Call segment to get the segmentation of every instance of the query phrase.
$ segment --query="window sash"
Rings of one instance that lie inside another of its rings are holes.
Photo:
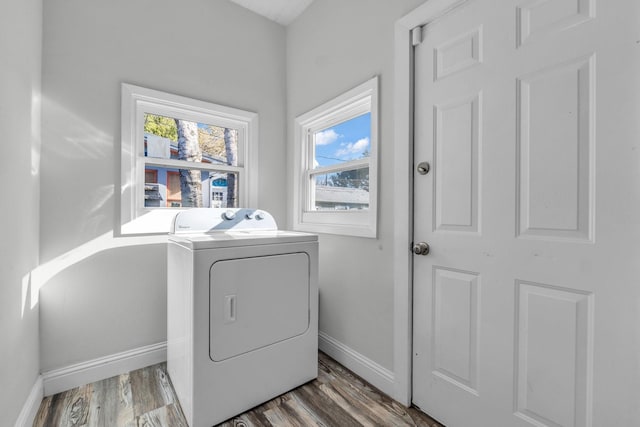
[[[371,157],[352,160],[337,164],[328,166],[320,166],[316,168],[312,168],[315,156],[315,137],[316,133],[368,113],[371,111],[370,104],[371,100],[370,97],[366,97],[355,104],[350,105],[349,108],[338,109],[332,113],[334,116],[327,118],[326,116],[312,125],[305,126],[305,132],[307,136],[307,150],[308,156],[305,168],[304,175],[306,184],[303,191],[303,213],[318,213],[317,209],[314,208],[315,204],[315,187],[314,176],[367,168],[371,168]],[[333,211],[322,211],[329,214],[344,214],[353,212],[338,210]],[[347,115],[343,115],[346,111]]]
[[[362,115],[371,112],[372,99],[372,95],[367,95],[348,105],[330,109],[318,119],[306,123],[304,129],[311,137],[309,140],[313,147],[315,133],[319,132]]]
[[[158,102],[158,100],[149,101],[142,99],[137,102],[135,107],[136,123],[144,123],[145,114],[151,114],[199,123],[237,130],[237,160],[238,166],[219,164],[196,162],[174,159],[165,159],[149,157],[144,155],[144,128],[136,125],[135,134],[135,152],[137,156],[136,167],[137,183],[144,183],[144,170],[146,165],[182,169],[190,169],[238,173],[238,182],[243,183],[245,169],[247,137],[247,123],[217,114],[213,114],[190,106],[186,109],[179,104],[166,101]],[[134,202],[136,211],[141,213],[157,210],[171,209],[166,207],[145,207],[144,190],[144,185],[135,192],[135,198]],[[241,205],[246,204],[248,187],[239,184],[239,198]]]
[[[145,175],[145,170],[147,166],[163,167],[175,169],[190,169],[204,171],[227,173],[233,173],[237,174],[240,192],[239,196],[239,200],[243,200],[242,187],[245,177],[245,168],[225,165],[219,165],[204,163],[205,164],[181,160],[167,159],[157,159],[161,161],[148,161],[149,157],[143,157],[143,160],[139,163],[138,172],[138,182],[144,183]],[[136,196],[136,204],[139,211],[143,212],[147,212],[155,210],[180,209],[186,209],[183,207],[178,208],[166,207],[153,207],[145,206],[145,197],[144,184],[137,187]]]
[[[169,159],[160,159],[144,157],[140,159],[144,166],[145,165],[182,169],[192,169],[212,171],[235,172],[240,172],[244,171],[244,167],[240,166],[232,166],[224,164],[192,162],[183,160]]]
[[[247,159],[246,153],[248,141],[247,136],[248,135],[246,122],[242,122],[211,114],[200,113],[196,113],[192,111],[175,107],[167,108],[161,105],[151,104],[147,102],[138,102],[136,105],[136,119],[137,123],[144,123],[144,118],[145,114],[151,114],[215,126],[237,130],[237,162],[239,167],[243,167]],[[147,158],[144,154],[144,128],[137,127],[135,131],[136,155]]]
[[[370,159],[367,157],[333,165],[320,167],[313,169],[308,169],[307,173],[309,176],[333,173],[351,170],[355,170],[365,168],[370,166]]]
[[[370,159],[367,158],[363,159],[359,159],[337,165],[333,165],[307,171],[305,175],[307,182],[305,199],[306,199],[305,207],[303,210],[304,213],[315,213],[319,211],[313,207],[316,205],[315,195],[315,187],[316,185],[314,177],[317,175],[331,174],[345,171],[349,171],[370,168]],[[328,211],[322,211],[330,214],[354,212],[356,211],[352,211],[334,210],[336,211],[326,210]]]

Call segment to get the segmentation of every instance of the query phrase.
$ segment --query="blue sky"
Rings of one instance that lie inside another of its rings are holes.
[[[371,114],[367,113],[363,115],[316,133],[315,161],[318,166],[327,166],[361,158],[365,151],[370,151],[370,142]]]

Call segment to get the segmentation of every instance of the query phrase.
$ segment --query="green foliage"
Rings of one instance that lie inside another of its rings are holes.
[[[203,154],[223,159],[226,159],[225,145],[224,140],[224,128],[209,125],[204,127],[199,127],[198,132],[199,144]]]
[[[162,116],[149,114],[145,114],[144,132],[162,137],[167,138],[175,142],[177,141],[177,127],[174,119]]]

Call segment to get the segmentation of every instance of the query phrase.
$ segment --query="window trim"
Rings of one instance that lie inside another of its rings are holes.
[[[258,198],[258,117],[256,113],[142,87],[122,82],[121,89],[121,189],[120,234],[154,233],[165,233],[169,231],[171,221],[177,212],[188,208],[154,207],[144,207],[144,174],[145,166],[176,168],[186,165],[182,160],[144,157],[144,114],[149,113],[237,129],[239,142],[244,140],[244,144],[238,144],[238,166],[223,165],[189,162],[189,168],[192,169],[238,173],[240,196],[238,203],[242,207],[256,206]]]
[[[378,76],[371,79],[300,116],[295,118],[293,199],[292,226],[295,230],[364,237],[377,238],[378,162]],[[354,160],[335,165],[313,169],[314,147],[314,137],[315,133],[367,113],[371,113],[370,154],[368,158]],[[311,176],[339,171],[365,168],[369,166],[369,208],[365,210],[333,211],[318,211],[312,210],[313,197]]]

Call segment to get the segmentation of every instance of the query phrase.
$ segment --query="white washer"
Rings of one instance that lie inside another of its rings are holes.
[[[168,339],[167,358],[168,372],[190,427],[210,427],[271,399],[317,377],[318,297],[317,279],[318,265],[318,237],[312,234],[278,230],[274,218],[266,212],[249,209],[219,209],[203,208],[179,212],[174,219],[168,246]]]

